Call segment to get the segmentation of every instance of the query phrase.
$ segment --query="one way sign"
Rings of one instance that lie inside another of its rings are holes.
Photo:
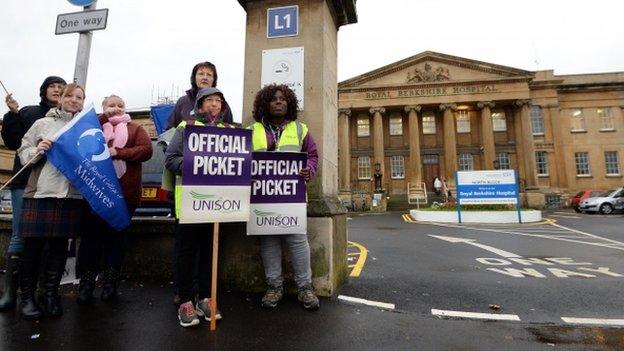
[[[99,10],[92,10],[63,14],[59,14],[57,17],[56,28],[55,35],[82,32],[86,32],[105,29],[107,25],[108,9],[101,9]]]

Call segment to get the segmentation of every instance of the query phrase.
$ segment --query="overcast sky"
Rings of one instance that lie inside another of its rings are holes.
[[[529,70],[554,69],[556,74],[564,74],[624,71],[624,0],[504,0],[358,0],[357,5],[359,20],[357,24],[341,27],[339,37],[338,78],[344,80],[379,67],[428,50]],[[161,95],[179,94],[190,87],[190,72],[193,64],[207,59],[217,65],[219,75],[218,86],[225,94],[234,112],[235,119],[240,121],[242,104],[245,29],[245,13],[236,0],[191,0],[169,1],[139,0],[99,0],[96,7],[110,9],[107,30],[94,32],[87,85],[87,102],[92,101],[98,106],[104,96],[113,93],[124,97],[129,108],[147,107]],[[0,15],[0,78],[22,106],[38,102],[38,88],[45,76],[53,74],[72,80],[78,40],[78,34],[54,35],[57,14],[81,11],[65,0],[3,0]],[[4,102],[0,107],[0,114],[8,110]]]

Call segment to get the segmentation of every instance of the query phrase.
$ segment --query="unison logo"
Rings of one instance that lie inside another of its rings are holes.
[[[285,216],[281,214],[274,212],[265,212],[257,210],[253,210],[256,216],[256,226],[269,226],[285,228],[289,228],[298,226],[298,217],[294,216]]]
[[[193,200],[192,205],[193,210],[198,211],[212,211],[231,212],[240,211],[241,207],[241,200],[236,200],[224,199],[215,195],[205,194],[199,193],[195,191],[191,191],[190,194]]]

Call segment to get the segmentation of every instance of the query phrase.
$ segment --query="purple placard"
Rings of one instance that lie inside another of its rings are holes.
[[[307,153],[281,152],[253,152],[252,173],[251,203],[306,203],[306,185],[304,180],[299,174],[301,167],[306,167],[307,163]]]
[[[225,128],[201,126],[187,126],[185,129],[183,174],[182,185],[201,185],[248,186],[251,181],[251,160],[252,156],[251,149],[251,130],[236,128]]]

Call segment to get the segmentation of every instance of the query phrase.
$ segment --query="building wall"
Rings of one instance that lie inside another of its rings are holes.
[[[556,191],[571,192],[584,188],[611,188],[623,185],[624,131],[624,72],[557,76],[552,70],[533,72],[431,52],[425,52],[339,83],[339,108],[350,111],[349,125],[351,164],[348,170],[339,170],[339,176],[348,177],[353,189],[372,191],[372,180],[358,180],[357,157],[366,156],[373,158],[373,117],[370,108],[382,108],[384,160],[383,185],[391,194],[401,194],[406,192],[408,182],[428,181],[426,172],[431,172],[431,167],[424,162],[425,155],[437,155],[439,175],[449,177],[458,167],[461,154],[472,154],[474,170],[493,169],[486,161],[488,152],[501,153],[508,153],[510,167],[518,170],[523,186],[537,187],[546,192]],[[446,150],[444,124],[444,105],[453,105],[454,143],[458,162],[449,170],[446,161],[449,157]],[[504,113],[507,129],[502,131],[485,132],[482,116],[483,102],[494,102],[491,113]],[[402,179],[391,179],[391,156],[404,156],[406,176]],[[588,152],[591,175],[577,175],[575,152]],[[616,174],[606,174],[605,152],[617,152],[619,170]],[[533,134],[531,116],[532,107],[540,107],[544,131]],[[409,135],[410,106],[418,105],[418,136]],[[470,122],[470,132],[457,132],[457,111],[466,111]],[[585,120],[585,130],[572,131],[572,112],[581,109]],[[423,115],[432,113],[435,117],[436,134],[424,134],[423,129]],[[596,109],[608,109],[614,126],[608,130],[603,129]],[[357,137],[357,118],[369,119],[371,135]],[[546,153],[548,174],[537,174],[536,152]],[[403,135],[390,135],[390,122],[391,118],[402,118]],[[432,80],[413,80],[414,75],[422,74],[429,69],[435,73]],[[418,146],[420,161],[413,159],[416,142]],[[414,162],[420,162],[420,175],[415,169]],[[371,164],[371,175],[375,168]]]

